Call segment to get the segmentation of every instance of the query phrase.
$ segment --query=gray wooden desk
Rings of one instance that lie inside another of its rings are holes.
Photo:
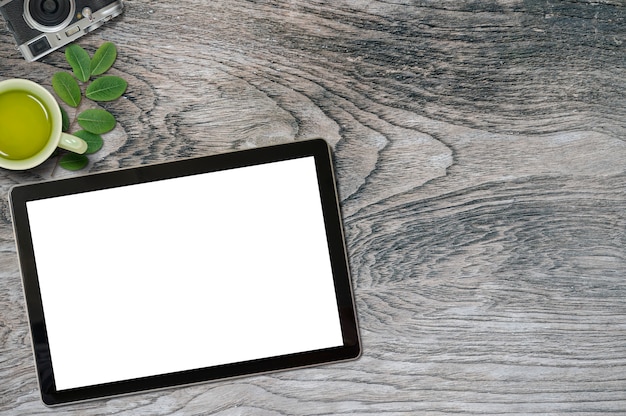
[[[357,1],[127,1],[125,14],[78,42],[91,52],[104,41],[116,42],[120,54],[114,70],[130,82],[124,98],[105,105],[120,121],[85,171],[72,173],[57,169],[53,175],[61,177],[324,136],[334,148],[364,351],[360,361],[213,383],[70,406],[57,411],[69,415],[250,415],[575,414],[626,413],[626,6],[623,0],[575,1],[510,0],[361,2]],[[6,194],[11,185],[50,178],[54,165],[52,161],[29,172],[0,171],[0,414],[37,415],[52,413],[39,400]],[[11,34],[0,28],[0,78],[25,77],[49,86],[52,73],[68,67],[61,52],[29,65],[16,52]],[[59,219],[59,233],[82,228]],[[85,226],[86,239],[95,238]]]

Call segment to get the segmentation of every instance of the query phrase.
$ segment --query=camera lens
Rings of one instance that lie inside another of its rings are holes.
[[[75,7],[74,0],[26,0],[25,5],[25,17],[28,23],[36,29],[46,32],[52,32],[63,28],[72,20]]]

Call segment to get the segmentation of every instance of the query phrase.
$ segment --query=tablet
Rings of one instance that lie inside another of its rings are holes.
[[[318,139],[14,187],[9,195],[42,402],[50,406],[90,399],[353,359],[360,355],[360,343],[330,149],[325,141]]]

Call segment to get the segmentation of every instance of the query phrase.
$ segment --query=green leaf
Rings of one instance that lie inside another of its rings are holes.
[[[91,133],[85,130],[81,130],[72,134],[82,139],[87,143],[88,147],[84,154],[91,154],[96,152],[101,149],[103,145],[103,141],[102,137],[98,134]]]
[[[106,110],[98,109],[90,109],[84,111],[78,115],[77,120],[78,123],[83,129],[95,134],[103,134],[113,129],[116,123],[114,116]]]
[[[127,86],[127,82],[121,78],[116,76],[104,76],[93,81],[86,90],[86,96],[93,101],[111,101],[120,97],[126,90]]]
[[[70,127],[70,121],[69,117],[67,113],[63,107],[59,105],[59,108],[61,112],[62,118],[62,131],[64,132],[68,132]]]
[[[58,72],[52,76],[52,85],[59,98],[72,107],[76,108],[80,104],[81,98],[81,91],[76,79],[66,72]]]
[[[84,155],[72,153],[67,153],[60,158],[59,165],[64,169],[72,171],[76,171],[84,168],[89,162],[88,158]]]
[[[111,68],[117,57],[117,52],[116,48],[114,44],[110,42],[106,42],[101,45],[95,53],[91,62],[91,75],[99,75],[104,73]]]
[[[78,45],[74,44],[67,47],[65,53],[66,59],[72,68],[74,74],[80,81],[85,82],[89,80],[91,73],[91,60],[88,53],[81,47]]]

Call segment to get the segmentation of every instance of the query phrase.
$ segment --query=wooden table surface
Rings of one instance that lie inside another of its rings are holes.
[[[319,137],[333,145],[364,353],[357,361],[84,403],[55,410],[63,415],[261,415],[626,414],[626,3],[622,0],[569,1],[515,0],[407,1],[168,1],[129,0],[123,15],[77,42],[91,53],[106,40],[116,43],[120,54],[112,72],[130,82],[122,99],[104,105],[120,122],[84,171],[70,172],[55,168],[54,160],[27,172],[0,171],[0,414],[37,415],[52,413],[39,399],[7,197],[11,185]],[[0,78],[28,78],[49,87],[54,72],[70,69],[60,51],[36,63],[26,63],[16,51],[13,37],[0,28]],[[74,232],[82,244],[96,237],[89,228],[59,219],[58,232]]]

